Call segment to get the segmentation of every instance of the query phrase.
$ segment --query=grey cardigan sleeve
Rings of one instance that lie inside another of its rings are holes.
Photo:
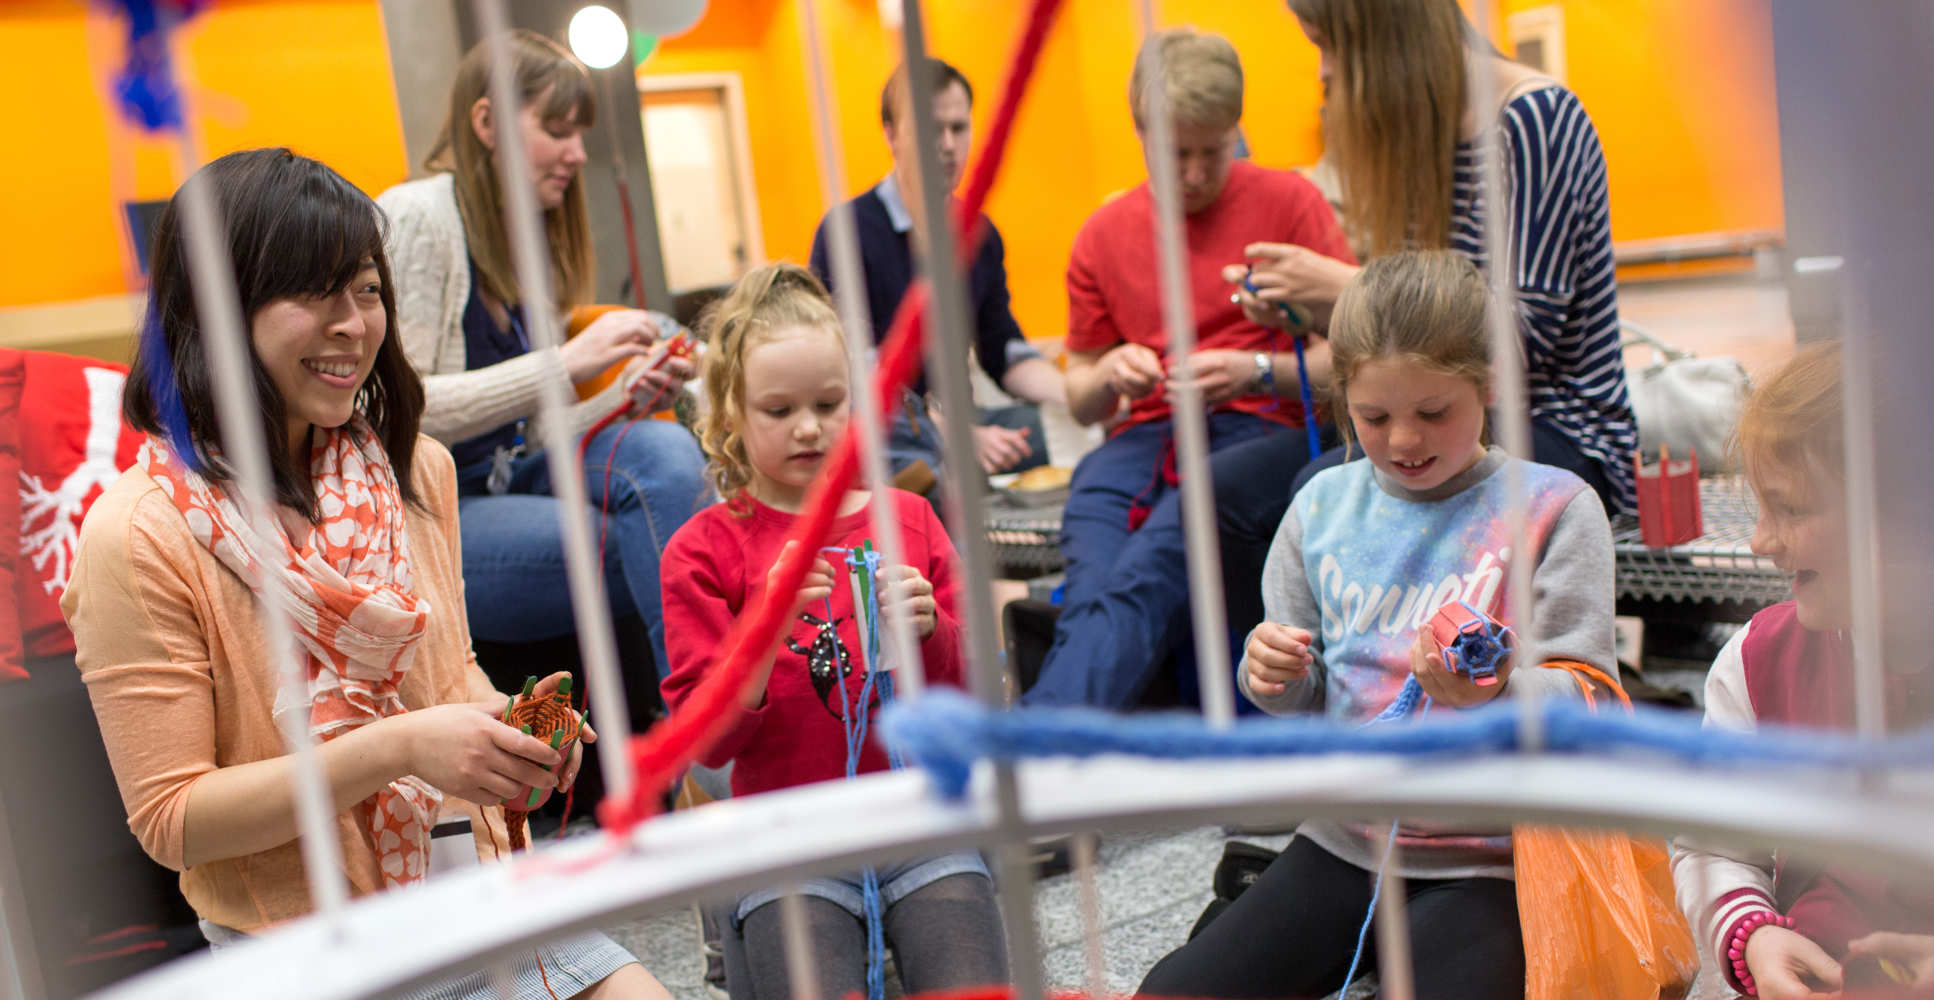
[[[1321,613],[1305,571],[1301,549],[1302,533],[1298,504],[1292,503],[1276,533],[1265,561],[1262,582],[1265,621],[1307,629],[1313,634],[1311,649],[1314,661],[1308,674],[1300,681],[1287,684],[1283,692],[1271,694],[1260,694],[1251,690],[1247,678],[1246,662],[1238,666],[1238,687],[1249,700],[1271,714],[1279,715],[1320,710],[1323,704],[1326,673],[1322,650]]]
[[[1569,502],[1554,526],[1533,573],[1534,619],[1539,638],[1531,656],[1520,660],[1508,683],[1509,693],[1520,694],[1531,688],[1548,697],[1582,697],[1579,685],[1567,670],[1539,666],[1554,660],[1578,661],[1595,667],[1617,680],[1619,676],[1614,644],[1613,550],[1609,525],[1600,499],[1594,491],[1585,487]]]

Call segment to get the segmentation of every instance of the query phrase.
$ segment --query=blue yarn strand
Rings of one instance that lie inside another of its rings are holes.
[[[928,771],[941,795],[954,801],[965,795],[973,763],[980,760],[1014,761],[1049,756],[1084,758],[1113,754],[1163,759],[1216,759],[1345,754],[1384,754],[1414,757],[1464,757],[1521,751],[1522,705],[1510,700],[1409,725],[1356,728],[1316,717],[1248,718],[1217,731],[1193,716],[1120,716],[1091,709],[1025,708],[992,713],[962,693],[936,688],[915,701],[888,706],[881,720],[886,741]],[[1864,740],[1851,734],[1769,725],[1747,732],[1702,729],[1698,719],[1643,706],[1630,713],[1598,714],[1570,699],[1548,699],[1535,710],[1542,723],[1541,753],[1582,755],[1621,751],[1662,756],[1693,765],[1850,769],[1934,766],[1934,727],[1884,740]]]
[[[125,115],[151,132],[180,130],[184,123],[180,93],[173,76],[166,31],[195,15],[206,0],[111,0],[109,5],[120,9],[127,16],[128,30],[125,66],[115,75],[112,85],[113,93]],[[165,13],[163,7],[174,8],[172,13]]]
[[[1360,927],[1353,955],[1338,995],[1346,994],[1350,984],[1355,980],[1370,930],[1373,926],[1383,883],[1383,867],[1388,865],[1399,829],[1400,820],[1393,820],[1388,831],[1382,863],[1374,876],[1372,893],[1365,917]],[[1419,681],[1414,675],[1407,678],[1398,695],[1384,711],[1364,725],[1368,727],[1383,722],[1404,719],[1413,710],[1418,710],[1420,719],[1428,715],[1432,702],[1428,697],[1423,695]]]
[[[836,666],[835,683],[840,692],[841,717],[846,745],[845,775],[850,779],[856,777],[865,745],[869,716],[867,708],[877,684],[883,711],[893,703],[891,676],[878,669],[880,651],[878,581],[879,553],[828,546],[820,551],[840,555],[849,570],[857,570],[870,585],[852,595],[856,617],[864,613],[860,637],[865,653],[867,670],[858,697],[857,713],[845,682],[848,663],[839,645],[835,645]],[[884,1000],[884,954],[883,907],[877,870],[869,865],[861,873],[863,903],[867,936],[867,960],[866,979],[868,1000]],[[888,745],[889,766],[895,770],[903,766],[898,748]],[[825,600],[826,622],[835,621],[830,593]]]
[[[1292,333],[1289,338],[1293,346],[1297,366],[1300,400],[1303,410],[1303,418],[1309,459],[1314,460],[1322,451],[1319,432],[1316,423],[1316,415],[1311,384],[1306,364],[1303,338]]]
[[[1382,887],[1382,875],[1380,869],[1373,882],[1373,889],[1366,915],[1360,927],[1354,952],[1341,988],[1338,992],[1339,997],[1348,992],[1349,985],[1355,981],[1368,936],[1373,926]],[[1392,821],[1386,841],[1385,857],[1387,860],[1398,831],[1399,821]]]

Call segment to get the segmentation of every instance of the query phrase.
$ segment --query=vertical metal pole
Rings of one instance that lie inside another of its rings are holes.
[[[1472,48],[1467,57],[1467,94],[1477,131],[1472,143],[1480,166],[1486,272],[1492,287],[1490,366],[1497,399],[1495,410],[1499,440],[1510,455],[1528,461],[1533,457],[1523,343],[1517,299],[1518,266],[1509,193],[1504,180],[1497,90],[1487,51]],[[1526,519],[1527,489],[1521,466],[1509,462],[1504,468],[1512,553],[1506,564],[1507,593],[1506,612],[1523,649],[1535,650],[1540,642],[1532,588],[1533,558]],[[1543,744],[1540,696],[1533,686],[1521,686],[1515,693],[1522,747],[1535,752]],[[1492,22],[1491,0],[1474,0],[1471,16],[1481,32]],[[1515,668],[1524,669],[1535,665],[1520,662]]]
[[[609,798],[620,802],[629,799],[635,779],[628,750],[630,732],[622,677],[617,667],[616,645],[591,529],[587,491],[567,413],[572,403],[561,367],[556,377],[542,379],[539,412],[543,417],[544,442],[564,545],[569,589],[584,667],[597,694],[590,701],[599,740],[595,743]],[[475,0],[475,13],[490,54],[490,98],[498,143],[496,156],[515,271],[534,351],[554,350],[561,342],[550,281],[551,268],[539,229],[540,216],[519,121],[521,110],[512,62],[503,0]]]
[[[943,189],[937,159],[938,131],[933,114],[931,86],[921,69],[927,58],[921,0],[904,0],[904,57],[921,181],[919,193],[927,222],[923,266],[933,289],[925,367],[929,380],[939,386],[944,414],[942,431],[946,447],[945,493],[952,535],[959,545],[963,581],[963,616],[968,670],[975,696],[990,709],[1005,703],[1006,672],[995,644],[991,588],[992,562],[983,529],[984,483],[978,473],[972,435],[974,408],[965,360],[969,347],[965,291],[949,209],[949,192]],[[1012,764],[999,763],[993,767],[998,811],[999,903],[1007,930],[1016,996],[1021,1000],[1041,1000],[1045,986],[1034,908],[1034,884],[1020,818],[1017,779]]]
[[[1106,1000],[1110,997],[1102,939],[1104,930],[1101,912],[1101,902],[1097,879],[1099,837],[1093,833],[1073,837],[1071,859],[1077,885],[1077,901],[1083,933],[1086,980],[1089,1000]]]
[[[839,140],[831,110],[833,104],[824,48],[819,31],[816,0],[802,0],[800,5],[805,53],[814,108],[813,119],[822,191],[828,207],[827,226],[835,298],[845,334],[852,377],[851,405],[860,425],[862,477],[873,497],[869,521],[885,566],[893,567],[905,564],[903,540],[887,490],[890,485],[881,407],[867,361],[873,344],[872,324],[853,214],[839,192],[844,172]],[[925,685],[924,665],[912,623],[899,604],[886,608],[886,643],[899,695],[916,698]]]
[[[46,995],[39,952],[31,915],[27,912],[23,881],[18,867],[20,858],[16,851],[8,824],[0,818],[0,1000],[28,1000]],[[30,807],[17,802],[12,807],[23,810]]]
[[[193,134],[198,117],[189,109],[176,151],[183,176],[189,177],[178,193],[182,240],[198,319],[214,376],[213,387],[224,452],[233,465],[235,497],[245,517],[237,529],[248,534],[255,553],[283,552],[266,442],[252,373],[248,318],[243,316],[217,195],[205,174],[193,175],[203,143]],[[315,751],[307,711],[276,712],[276,720],[293,755],[295,808],[306,878],[317,914],[338,935],[347,929],[340,915],[349,895],[331,793]],[[298,652],[288,611],[294,603],[275,567],[261,567],[257,579],[248,581],[261,607],[264,633],[279,685],[278,701],[294,705],[309,704],[307,668]],[[175,56],[183,79],[195,78],[184,47],[176,47]],[[184,89],[184,105],[192,100],[191,91]]]
[[[816,957],[812,951],[803,894],[799,885],[792,885],[779,899],[783,950],[788,977],[791,987],[791,1000],[822,1000],[818,988]]]
[[[1392,870],[1400,866],[1400,853],[1393,840],[1387,837],[1379,853],[1378,880],[1378,904],[1374,919],[1379,961],[1379,994],[1386,1000],[1413,1000],[1415,995],[1414,980],[1415,975],[1407,914],[1407,895],[1404,879]]]
[[[1208,466],[1209,449],[1206,408],[1194,379],[1193,356],[1196,346],[1192,295],[1184,259],[1183,228],[1173,130],[1162,71],[1153,75],[1157,83],[1143,94],[1142,118],[1146,135],[1151,188],[1155,205],[1164,326],[1167,332],[1172,379],[1179,387],[1174,393],[1171,417],[1174,427],[1195,646],[1204,714],[1212,727],[1225,728],[1234,721],[1234,692],[1211,473]],[[1154,32],[1152,0],[1140,0],[1144,38]]]

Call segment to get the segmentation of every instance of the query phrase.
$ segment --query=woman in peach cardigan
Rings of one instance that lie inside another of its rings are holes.
[[[133,467],[102,495],[86,521],[63,609],[77,640],[77,655],[135,834],[154,859],[176,871],[211,943],[219,947],[312,910],[297,834],[292,760],[276,725],[277,708],[304,712],[337,811],[335,832],[353,895],[416,882],[427,874],[430,831],[441,815],[468,815],[480,859],[508,850],[502,801],[528,787],[567,787],[579,763],[496,721],[504,701],[475,665],[463,610],[453,462],[445,449],[417,433],[424,393],[398,342],[380,217],[372,201],[326,166],[277,148],[231,153],[200,170],[188,183],[205,185],[219,206],[253,356],[280,527],[271,538],[247,534],[215,416],[213,378],[190,289],[176,196],[158,224],[146,328],[123,403],[127,420],[150,437]],[[618,945],[595,933],[536,950],[517,973],[518,995],[665,997],[662,988]],[[291,619],[308,686],[298,703],[281,700],[258,594],[247,580],[278,578],[293,597]],[[425,991],[442,996],[495,996],[481,971]]]

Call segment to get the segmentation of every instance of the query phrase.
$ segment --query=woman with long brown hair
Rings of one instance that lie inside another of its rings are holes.
[[[1593,485],[1612,512],[1634,508],[1631,456],[1637,440],[1621,355],[1604,154],[1591,119],[1576,96],[1554,80],[1499,55],[1467,22],[1454,0],[1290,0],[1289,8],[1319,53],[1327,100],[1324,132],[1342,184],[1345,225],[1371,258],[1400,248],[1449,248],[1485,267],[1487,219],[1502,216],[1518,304],[1536,461],[1569,469]],[[1258,245],[1248,249],[1261,299],[1243,294],[1257,318],[1285,324],[1275,302],[1296,302],[1324,317],[1357,267],[1314,257],[1296,247]],[[1485,204],[1480,158],[1488,149],[1497,155],[1508,201],[1499,214]],[[1497,96],[1495,107],[1474,111],[1470,95],[1481,90]]]
[[[573,433],[582,433],[630,395],[640,401],[669,398],[692,373],[690,363],[674,357],[661,372],[645,372],[643,359],[674,321],[657,314],[627,309],[604,314],[558,349],[533,349],[504,221],[503,176],[495,159],[500,129],[520,129],[543,222],[557,305],[565,314],[592,296],[593,260],[584,190],[584,133],[597,113],[590,72],[558,43],[521,29],[508,37],[521,109],[515,120],[498,115],[490,105],[488,46],[473,47],[459,67],[442,133],[425,161],[433,176],[393,187],[377,199],[392,223],[386,244],[397,271],[398,324],[405,351],[424,379],[424,431],[450,446],[458,466],[467,604],[478,637],[498,641],[528,641],[569,634],[574,622],[564,578],[563,547],[537,405],[546,381],[586,382],[621,361],[627,370],[612,386],[564,414]],[[603,511],[610,528],[605,561],[614,617],[641,616],[661,672],[665,661],[658,566],[662,546],[701,503],[703,459],[692,436],[676,423],[641,421],[609,427],[588,445],[584,472],[590,503]]]

